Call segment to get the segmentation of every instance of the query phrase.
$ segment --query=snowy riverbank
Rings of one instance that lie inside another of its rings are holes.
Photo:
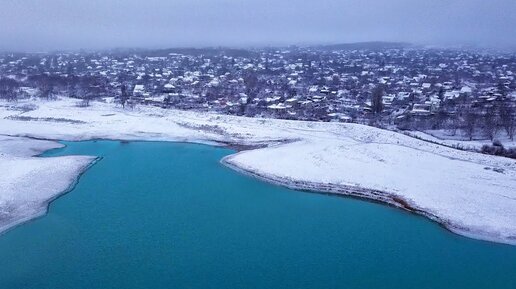
[[[214,114],[167,110],[151,107],[139,107],[134,110],[125,110],[106,103],[93,103],[91,107],[83,108],[77,107],[74,100],[65,99],[51,102],[0,103],[0,134],[14,136],[28,136],[47,139],[68,140],[108,139],[182,141],[229,144],[262,148],[251,150],[245,150],[224,159],[224,163],[236,169],[289,187],[363,197],[389,203],[427,216],[443,224],[451,230],[467,236],[506,243],[516,244],[516,161],[508,159],[457,150],[416,139],[397,133],[360,125],[347,124],[304,122],[224,116]],[[77,169],[91,158],[70,157],[81,161],[71,163],[69,170],[74,172],[67,175],[62,172],[65,166],[59,166],[60,173],[52,173],[53,181],[65,183],[77,175]],[[0,178],[18,179],[9,174]]]
[[[95,157],[79,156],[74,156],[43,158],[33,157],[45,151],[63,146],[56,142],[14,137],[0,136],[0,170],[2,174],[0,178],[0,233],[19,224],[42,215],[46,213],[49,202],[70,189],[80,174],[94,161]]]

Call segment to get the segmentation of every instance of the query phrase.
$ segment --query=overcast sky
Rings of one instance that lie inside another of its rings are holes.
[[[489,46],[516,46],[516,0],[302,0],[101,0],[0,0],[0,49],[33,51],[63,49],[96,49],[128,47],[151,48],[186,46],[235,46],[332,43],[367,41],[402,41],[427,44],[477,44]]]

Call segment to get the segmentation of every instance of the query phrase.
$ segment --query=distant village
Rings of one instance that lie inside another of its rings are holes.
[[[394,45],[295,47],[250,49],[207,48],[203,49],[129,50],[71,53],[5,53],[0,55],[0,98],[15,101],[25,98],[42,98],[51,100],[57,96],[65,96],[78,99],[78,105],[88,106],[91,99],[107,101],[128,109],[141,105],[214,112],[233,115],[315,121],[355,122],[390,128],[418,130],[441,129],[458,130],[471,138],[479,134],[491,139],[502,130],[512,139],[516,128],[516,53],[487,52],[459,49],[424,48],[401,44]]]

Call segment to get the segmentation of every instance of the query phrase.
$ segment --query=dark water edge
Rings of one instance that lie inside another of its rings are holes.
[[[233,151],[224,148],[182,143],[95,141],[82,142],[66,142],[67,147],[47,152],[45,156],[79,154],[101,156],[101,160],[85,172],[74,190],[51,203],[48,215],[10,231],[0,237],[0,288],[319,288],[516,288],[516,247],[473,240],[450,233],[429,220],[388,206],[353,199],[295,191],[272,185],[239,174],[221,165],[219,160]]]

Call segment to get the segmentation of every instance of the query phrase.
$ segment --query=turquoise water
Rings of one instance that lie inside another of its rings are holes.
[[[0,237],[0,289],[18,289],[186,288],[455,288],[516,288],[516,247],[472,240],[451,233],[424,218],[382,205],[353,199],[293,191],[261,182],[234,172],[219,164],[220,158],[232,152],[226,149],[194,144],[137,142],[125,144],[112,141],[66,143],[67,148],[46,153],[52,155],[85,154],[103,156],[101,160],[83,175],[73,191],[52,203],[48,215],[10,231]]]

